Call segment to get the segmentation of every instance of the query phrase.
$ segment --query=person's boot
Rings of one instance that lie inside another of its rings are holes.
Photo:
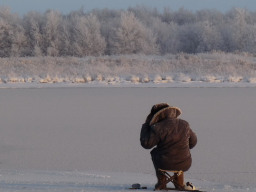
[[[174,182],[173,183],[176,189],[181,190],[183,190],[185,186],[184,181],[184,172],[180,171],[182,172],[176,173],[174,175]]]
[[[193,191],[191,190],[196,190],[196,188],[192,183],[188,182],[187,182],[184,188],[186,190],[188,190]]]
[[[165,190],[166,188],[166,178],[165,177],[161,172],[157,171],[156,170],[156,174],[158,181],[155,186],[155,189],[153,190]]]

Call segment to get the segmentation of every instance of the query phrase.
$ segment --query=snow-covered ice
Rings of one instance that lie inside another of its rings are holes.
[[[190,181],[198,187],[207,191],[234,192],[256,191],[255,177],[256,173],[255,154],[256,139],[255,124],[256,104],[255,100],[256,90],[252,87],[228,88],[224,86],[213,88],[189,88],[189,83],[183,88],[178,86],[174,88],[166,87],[129,87],[118,88],[112,87],[77,87],[47,88],[39,89],[35,83],[35,88],[9,89],[0,89],[0,192],[46,191],[77,192],[88,191],[108,191],[112,192],[125,191],[132,184],[137,182],[148,187],[151,192],[156,181],[149,151],[141,147],[139,141],[140,128],[153,103],[164,102],[180,107],[183,112],[181,117],[188,121],[198,136],[198,146],[192,150],[193,164],[190,170],[185,175],[185,180]]]
[[[98,192],[102,191],[113,192],[130,191],[131,183],[135,183],[139,180],[142,186],[146,186],[149,188],[146,191],[153,191],[154,187],[154,182],[155,178],[153,175],[140,173],[132,173],[124,172],[126,173],[110,172],[101,173],[99,172],[81,172],[75,171],[71,172],[63,171],[62,172],[56,171],[2,171],[0,187],[0,191],[11,192],[15,191],[24,192],[30,191],[37,192],[50,192],[54,191],[59,192],[88,192]],[[254,191],[256,190],[255,188],[244,188],[236,186],[218,184],[204,180],[200,180],[190,179],[191,182],[195,183],[204,190],[211,191],[218,191],[222,192],[231,191],[237,192]],[[144,191],[146,190],[135,190],[138,191]],[[173,185],[168,185],[171,187]]]

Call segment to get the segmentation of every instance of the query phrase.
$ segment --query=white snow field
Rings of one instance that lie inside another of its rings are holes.
[[[193,164],[190,170],[185,173],[185,179],[205,191],[235,192],[256,191],[255,177],[256,173],[256,136],[255,125],[256,103],[255,99],[256,93],[256,88],[167,88],[113,88],[108,87],[102,88],[95,87],[89,88],[53,88],[39,88],[0,89],[0,192],[44,192],[48,191],[67,192],[94,192],[106,191],[110,192],[129,191],[127,188],[134,183],[139,183],[148,187],[148,191],[152,191],[156,180],[149,152],[140,146],[139,137],[141,126],[154,103],[165,102],[181,108],[183,112],[181,117],[189,122],[193,130],[198,134],[198,144],[192,151]]]

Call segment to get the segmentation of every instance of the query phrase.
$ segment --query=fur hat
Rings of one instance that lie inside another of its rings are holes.
[[[172,118],[176,118],[182,114],[181,108],[180,110],[178,107],[168,106],[170,107],[165,107],[159,110],[155,113],[150,122],[150,125],[152,125],[164,119],[169,117]]]

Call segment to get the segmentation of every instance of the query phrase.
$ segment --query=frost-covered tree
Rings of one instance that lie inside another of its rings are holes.
[[[158,52],[158,48],[156,42],[156,38],[152,31],[140,22],[135,16],[132,12],[123,12],[121,15],[120,25],[116,31],[115,35],[115,39],[113,39],[112,46],[112,53],[117,54],[155,54]]]
[[[0,8],[0,57],[8,57],[11,55],[12,39],[13,32],[12,25],[12,16],[9,10],[10,9],[4,8]]]
[[[166,23],[170,23],[174,22],[174,17],[172,11],[169,9],[171,8],[165,7],[163,11],[163,15],[162,13],[161,18],[162,22]]]
[[[173,14],[173,21],[179,25],[192,24],[196,22],[196,15],[192,12],[183,8],[180,8],[178,11]]]
[[[12,14],[8,8],[0,8],[0,57],[20,56],[24,56],[25,52],[26,43],[26,39],[24,33],[24,29],[22,25],[21,19],[16,14]]]
[[[9,10],[2,8],[0,10],[0,57],[6,57],[10,56],[11,42],[11,37],[10,39],[11,31],[11,26],[9,20],[8,22],[9,16]]]
[[[196,12],[192,12],[183,8],[175,12],[166,7],[162,13],[154,9],[141,6],[137,6],[126,11],[120,10],[100,9],[86,12],[82,9],[74,11],[67,15],[64,15],[57,11],[49,10],[44,13],[30,12],[21,17],[16,14],[11,13],[8,8],[0,8],[0,57],[23,56],[77,56],[81,57],[91,55],[96,56],[105,54],[109,55],[114,54],[165,54],[183,52],[190,53],[209,52],[214,50],[218,50],[228,52],[243,52],[256,53],[256,12],[235,8],[225,13],[214,10],[201,10]]]
[[[62,15],[57,11],[50,10],[46,12],[44,16],[44,24],[42,29],[43,31],[43,50],[45,54],[45,55],[52,56],[59,56],[60,44],[60,35],[62,32],[60,29],[62,19]]]
[[[196,52],[209,52],[213,50],[221,50],[222,44],[222,38],[219,32],[217,31],[216,26],[215,26],[211,23],[209,21],[206,21],[198,23],[199,32],[198,30],[199,36],[199,44],[196,50]]]
[[[27,39],[27,56],[42,56],[43,39],[42,34],[43,33],[42,28],[43,22],[43,18],[41,14],[37,12],[30,12],[24,16],[23,21],[23,25],[25,30],[25,34]]]
[[[179,52],[192,53],[196,53],[201,41],[201,37],[202,38],[200,33],[200,29],[198,25],[191,24],[187,24],[179,27],[178,40],[179,38],[180,45],[178,51]]]
[[[112,44],[111,43],[115,36],[115,32],[118,27],[120,22],[121,12],[122,11],[115,10],[103,9],[101,10],[93,10],[92,14],[96,15],[100,23],[101,29],[101,33],[104,38],[105,38],[106,44],[105,54],[110,55],[111,53],[112,48]]]
[[[61,21],[61,23],[59,27],[59,35],[58,37],[59,41],[58,43],[59,55],[64,56],[72,55],[70,50],[71,48],[71,31],[72,25],[70,21],[67,17],[63,17]]]
[[[245,52],[256,53],[256,24],[252,25],[251,25],[247,27],[247,36],[246,45],[244,49]]]
[[[78,56],[82,56],[95,55],[93,56],[102,55],[104,52],[106,47],[106,43],[104,37],[102,37],[100,29],[100,23],[95,15],[91,14],[87,16],[82,16],[74,15],[72,19],[71,19],[73,24],[72,37],[72,45],[73,55]]]
[[[153,23],[155,19],[160,19],[160,15],[157,10],[156,8],[150,8],[145,6],[139,5],[139,6],[137,5],[136,7],[130,8],[127,10],[133,13],[137,19],[143,23],[145,25],[150,28],[152,25],[152,21]]]
[[[180,43],[178,39],[178,28],[177,24],[173,23],[174,22],[169,23],[163,22],[158,18],[153,22],[152,23],[152,28],[157,37],[157,41],[156,41],[159,46],[160,52],[161,54],[176,53],[177,53],[180,45]]]
[[[27,40],[25,35],[25,31],[23,27],[23,26],[18,23],[13,26],[13,31],[11,35],[11,43],[12,41],[11,47],[11,51],[10,56],[14,56],[17,57],[22,56],[26,56],[26,54]]]
[[[223,13],[216,10],[203,9],[205,10],[200,10],[195,13],[196,21],[197,22],[206,22],[206,21],[210,23],[214,26],[223,25],[225,25],[226,21],[225,23],[225,15]]]
[[[247,33],[248,33],[247,29],[246,16],[247,12],[245,9],[241,9],[235,8],[237,9],[232,10],[231,14],[233,18],[232,18],[233,20],[231,25],[232,29],[232,33],[230,34],[232,38],[233,48],[233,50],[244,50],[244,49],[246,45]]]

